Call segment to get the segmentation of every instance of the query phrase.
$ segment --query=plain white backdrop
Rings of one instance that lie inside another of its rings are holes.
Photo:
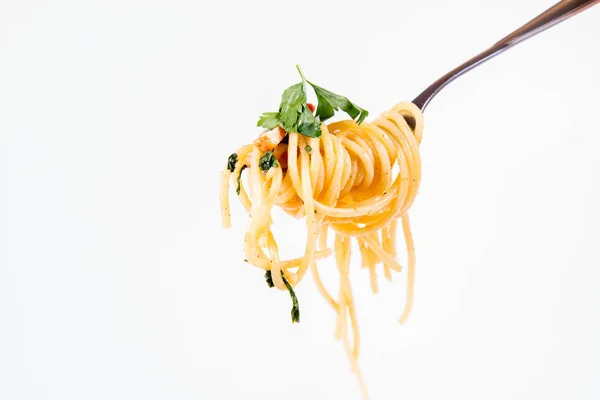
[[[218,203],[218,175],[231,151],[255,138],[257,116],[277,107],[282,90],[299,80],[293,65],[300,63],[310,80],[349,97],[376,116],[399,101],[412,99],[433,80],[554,4],[547,0],[366,1],[15,1],[0,2],[0,398],[8,400],[41,399],[360,399],[360,392],[341,345],[334,340],[334,316],[308,278],[297,287],[303,322],[290,324],[288,294],[268,289],[260,271],[243,262],[242,241],[247,219],[240,205],[232,202],[233,229],[221,230]],[[600,122],[600,50],[600,7],[595,7],[507,52],[449,85],[427,108],[423,146],[423,185],[411,214],[418,260],[415,308],[406,326],[397,324],[404,294],[404,276],[396,276],[393,284],[382,282],[379,296],[369,292],[368,274],[353,263],[352,277],[362,335],[361,364],[372,399],[600,399]],[[280,240],[287,255],[297,255],[304,247],[303,223],[285,221],[276,228],[289,235]],[[327,285],[335,293],[334,264],[323,267]]]

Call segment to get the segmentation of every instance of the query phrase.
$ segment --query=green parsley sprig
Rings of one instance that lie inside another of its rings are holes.
[[[360,125],[370,113],[353,103],[345,97],[334,93],[306,80],[299,66],[295,65],[302,79],[300,83],[291,86],[283,92],[278,112],[264,112],[256,125],[270,130],[279,126],[287,132],[297,132],[309,137],[321,137],[320,124],[333,116],[336,111],[341,110],[346,113]],[[315,92],[318,102],[317,108],[314,115],[307,106],[306,84],[310,85]]]

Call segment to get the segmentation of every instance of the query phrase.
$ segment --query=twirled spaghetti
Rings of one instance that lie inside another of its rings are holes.
[[[241,203],[251,217],[245,236],[244,249],[248,263],[271,272],[273,284],[281,290],[286,290],[286,284],[297,285],[310,269],[318,290],[337,314],[336,338],[342,341],[365,397],[367,392],[357,363],[360,339],[349,274],[352,238],[357,241],[363,267],[369,268],[373,293],[377,291],[376,266],[382,264],[385,278],[391,279],[391,271],[401,272],[402,268],[396,257],[396,230],[400,218],[408,255],[406,302],[399,322],[406,321],[412,306],[415,272],[415,253],[408,215],[408,211],[415,199],[421,179],[421,161],[419,147],[423,130],[423,117],[421,111],[412,103],[400,103],[370,123],[358,124],[352,120],[323,124],[321,138],[310,138],[295,132],[289,133],[288,143],[279,143],[273,153],[279,164],[263,172],[259,166],[261,152],[253,143],[237,149],[235,164],[223,171],[221,183],[222,226],[230,227],[229,190],[230,183],[237,188]],[[277,242],[271,230],[271,211],[276,205],[293,217],[306,219],[306,245],[303,257],[287,260],[280,260]],[[330,256],[333,252],[327,246],[327,236],[330,229],[335,235],[333,251],[340,276],[339,294],[334,298],[323,285],[318,272],[318,261]],[[239,179],[242,169],[247,167],[246,184]],[[415,121],[413,131],[407,122],[408,117]]]

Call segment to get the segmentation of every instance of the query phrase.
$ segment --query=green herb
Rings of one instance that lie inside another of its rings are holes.
[[[260,118],[256,126],[260,126],[270,130],[278,126],[279,124],[279,113],[277,112],[265,112]]]
[[[230,155],[228,159],[227,168],[230,172],[234,172],[235,168],[235,166],[238,160],[238,156],[237,153],[234,153]]]
[[[271,288],[275,286],[272,279],[272,274],[270,270],[267,270],[264,276],[266,280],[267,285]]]
[[[282,276],[284,283],[290,294],[290,296],[292,300],[292,306],[291,313],[292,323],[296,322],[300,323],[300,317],[299,304],[296,296],[294,291],[292,287],[283,275],[283,270],[282,272]]]
[[[240,170],[239,174],[237,178],[237,185],[236,192],[239,196],[241,189],[241,181],[240,183],[242,173],[247,167],[248,166],[244,164]]]
[[[312,147],[310,145],[306,145],[305,148],[305,149],[309,155],[310,154],[312,153]]]
[[[309,137],[321,137],[320,122],[318,116],[316,119],[312,112],[305,103],[303,106],[302,112],[298,121],[298,125],[297,132]]]
[[[309,137],[321,137],[320,126],[321,122],[331,118],[338,109],[345,112],[353,119],[357,120],[358,124],[362,123],[369,113],[346,98],[320,87],[305,79],[300,67],[295,65],[302,79],[300,83],[290,86],[283,92],[278,112],[264,112],[256,125],[269,129],[279,126],[287,132],[297,132]],[[307,83],[313,88],[318,100],[316,115],[311,112],[306,103],[307,97],[305,88]]]
[[[249,263],[249,260],[247,259],[242,260],[247,263]]]
[[[352,102],[345,97],[336,94],[318,86],[310,82],[307,82],[314,88],[318,101],[316,112],[317,117],[324,121],[332,117],[337,110],[340,109],[348,114],[353,119],[357,120],[357,124],[361,124],[368,115],[369,113]]]
[[[285,285],[289,293],[292,300],[292,306],[291,313],[292,323],[300,322],[300,318],[299,303],[295,293],[292,287],[287,280],[284,275],[283,271],[281,271],[282,278]],[[266,280],[268,286],[271,288],[275,286],[272,279],[272,274],[270,270],[267,270],[264,276]]]
[[[272,167],[278,167],[279,165],[276,158],[275,157],[271,151],[268,151],[263,154],[259,160],[259,168],[263,171],[267,171]]]
[[[306,93],[304,87],[304,82],[299,83],[291,86],[284,91],[282,95],[279,112],[279,118],[281,126],[283,129],[289,132],[295,132],[300,116],[304,111],[306,100]]]

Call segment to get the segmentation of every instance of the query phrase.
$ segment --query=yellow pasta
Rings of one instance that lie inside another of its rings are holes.
[[[408,212],[416,197],[421,179],[421,161],[419,147],[423,130],[423,115],[414,104],[405,102],[396,105],[373,121],[359,124],[352,120],[322,124],[320,138],[307,137],[294,132],[289,134],[288,143],[279,143],[273,152],[278,164],[264,172],[259,165],[262,154],[254,144],[242,146],[236,152],[235,168],[223,170],[221,182],[221,203],[223,227],[230,227],[229,189],[232,184],[239,192],[238,198],[250,217],[244,241],[244,251],[249,264],[270,272],[274,287],[286,291],[286,282],[293,287],[299,284],[310,270],[317,289],[336,314],[336,338],[341,341],[350,360],[353,371],[358,377],[363,395],[367,399],[367,393],[358,364],[360,338],[349,273],[351,265],[351,241],[355,241],[360,252],[356,264],[369,269],[372,291],[377,292],[377,268],[380,264],[385,277],[391,279],[392,272],[401,272],[403,267],[396,257],[396,232],[399,218],[408,254],[406,300],[399,322],[404,323],[409,315],[413,300],[415,272],[415,252],[408,216]],[[306,223],[306,242],[304,254],[294,259],[280,260],[276,239],[271,230],[273,207],[278,207],[294,218],[303,218]],[[340,286],[336,295],[329,293],[320,280],[318,262],[334,254],[340,277]],[[327,236],[330,229],[334,236],[333,250],[327,248]],[[246,182],[239,179],[241,169],[246,167]],[[407,124],[407,118],[414,120],[414,130]]]

